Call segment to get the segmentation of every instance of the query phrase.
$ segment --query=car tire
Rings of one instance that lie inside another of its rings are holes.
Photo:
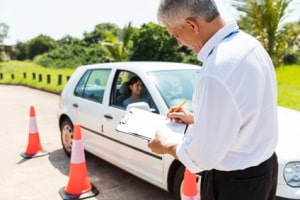
[[[72,148],[73,130],[73,123],[67,118],[65,119],[64,119],[60,125],[61,139],[62,146],[64,151],[69,158],[71,155]]]

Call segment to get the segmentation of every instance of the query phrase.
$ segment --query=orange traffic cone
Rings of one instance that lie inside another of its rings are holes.
[[[98,194],[98,190],[89,182],[89,179],[87,173],[87,169],[85,159],[83,144],[81,138],[81,132],[79,123],[74,125],[73,134],[73,139],[71,156],[70,165],[69,177],[69,181],[67,186],[60,189],[59,192],[61,196],[64,200],[71,199],[82,199],[90,197],[95,196]]]
[[[26,150],[26,152],[21,153],[21,156],[27,159],[28,158],[36,157],[41,156],[48,155],[49,153],[49,152],[44,150],[40,142],[40,140],[37,126],[36,121],[35,115],[35,111],[33,106],[30,106],[30,116],[29,133],[28,144]]]
[[[183,190],[183,194],[181,199],[184,200],[198,200],[200,199],[198,195],[197,186],[196,175],[192,173],[187,169],[186,168],[184,173]]]

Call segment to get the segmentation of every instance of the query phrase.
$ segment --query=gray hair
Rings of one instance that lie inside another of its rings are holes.
[[[188,18],[197,17],[204,19],[207,23],[211,21],[220,15],[220,14],[214,0],[161,0],[158,8],[157,17],[158,21],[160,25],[164,26],[165,22],[173,26],[178,25],[182,25],[186,22],[184,21]]]

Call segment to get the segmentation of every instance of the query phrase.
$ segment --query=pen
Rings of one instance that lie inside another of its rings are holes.
[[[174,112],[175,112],[179,111],[182,107],[187,101],[185,99],[183,102],[176,107],[173,111]],[[165,118],[168,119],[168,117]]]

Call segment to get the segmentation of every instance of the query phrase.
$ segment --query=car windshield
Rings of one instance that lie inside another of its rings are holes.
[[[192,112],[192,99],[196,81],[200,72],[200,68],[198,69],[189,69],[175,70],[157,71],[149,72],[148,74],[151,80],[154,84],[160,93],[166,104],[169,108],[179,105],[183,100],[188,100],[184,107]]]

